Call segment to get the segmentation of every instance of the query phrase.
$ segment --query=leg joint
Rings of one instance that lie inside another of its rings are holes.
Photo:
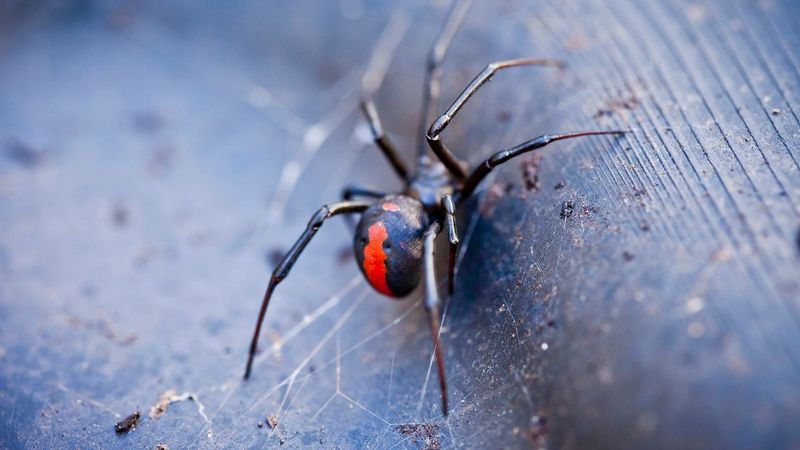
[[[447,126],[451,119],[452,118],[445,113],[438,117],[433,123],[430,127],[426,135],[426,137],[429,142],[439,140],[439,136],[443,129]]]
[[[327,205],[322,207],[313,215],[308,224],[308,228],[315,230],[319,229],[323,225],[324,220],[330,217],[330,210]]]
[[[513,156],[509,150],[505,150],[495,154],[489,158],[486,162],[487,168],[491,169],[509,160]]]
[[[441,202],[442,206],[446,213],[446,214],[451,215],[455,214],[455,205],[452,196],[449,194],[445,194],[442,198]]]
[[[290,265],[284,256],[284,259],[277,268],[276,268],[271,277],[271,282],[273,285],[277,285],[285,279],[290,269]]]

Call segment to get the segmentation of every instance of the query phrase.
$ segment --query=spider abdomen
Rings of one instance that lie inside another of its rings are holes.
[[[429,223],[422,204],[413,198],[401,195],[391,195],[383,198],[364,212],[356,230],[354,249],[357,262],[364,276],[376,290],[387,296],[397,298],[406,296],[413,291],[420,282],[422,262],[423,234]]]

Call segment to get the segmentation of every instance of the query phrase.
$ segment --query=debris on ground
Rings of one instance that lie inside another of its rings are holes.
[[[122,420],[116,423],[115,428],[116,433],[126,433],[132,430],[137,426],[138,422],[141,417],[141,413],[139,411],[135,411],[135,412],[126,417]]]
[[[627,98],[615,99],[610,100],[602,107],[598,109],[594,116],[595,119],[611,116],[624,110],[631,110],[638,106],[641,102],[637,96],[633,95]]]
[[[269,427],[274,430],[277,426],[278,425],[278,421],[276,417],[272,415],[271,415],[267,417],[266,422]]]
[[[575,206],[573,201],[566,201],[562,203],[562,205],[560,213],[560,218],[562,219],[566,219],[572,216],[573,215]]]
[[[154,134],[161,130],[164,126],[165,122],[161,115],[154,111],[142,111],[142,112],[135,114],[132,118],[131,124],[134,130],[143,134]]]
[[[112,207],[111,214],[111,220],[113,225],[119,228],[123,228],[127,226],[129,222],[130,214],[128,209],[126,205],[122,202],[118,202]]]
[[[348,244],[349,245],[344,245],[337,251],[337,255],[336,259],[339,264],[344,264],[354,259],[353,251],[352,246]]]
[[[169,405],[177,394],[174,389],[168,389],[161,394],[157,402],[151,408],[148,416],[152,419],[157,419],[163,415],[167,410]]]
[[[481,216],[487,218],[493,215],[498,202],[504,196],[511,190],[512,186],[509,184],[498,182],[491,185],[486,192],[479,208]]]
[[[156,403],[150,410],[150,417],[156,419],[165,414],[170,404],[183,401],[191,400],[197,407],[197,412],[203,419],[206,424],[208,437],[212,439],[213,431],[211,428],[211,421],[205,411],[205,406],[200,400],[196,394],[191,392],[186,392],[177,396],[175,389],[169,389],[161,394],[158,401]]]
[[[537,441],[541,444],[543,440],[548,433],[547,418],[543,416],[534,416],[531,421],[530,435],[532,440]]]
[[[397,431],[402,434],[413,438],[415,444],[422,444],[424,449],[429,450],[437,450],[441,449],[441,443],[439,437],[439,426],[434,424],[427,423],[423,424],[403,424],[397,426]]]
[[[26,169],[33,169],[41,165],[44,160],[44,153],[43,151],[32,146],[17,140],[13,140],[5,144],[5,156],[13,162]]]
[[[534,153],[531,157],[524,159],[521,166],[525,189],[530,192],[537,192],[539,189],[539,172],[540,162],[542,157],[542,153]]]

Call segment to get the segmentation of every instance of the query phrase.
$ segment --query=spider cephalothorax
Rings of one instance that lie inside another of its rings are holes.
[[[428,218],[420,202],[412,198],[401,195],[391,195],[380,199],[363,213],[355,234],[354,251],[359,268],[373,287],[386,296],[397,298],[404,297],[411,293],[418,285],[422,275],[423,235],[428,225]]]
[[[426,69],[426,88],[423,98],[423,115],[420,130],[436,159],[431,158],[421,143],[414,172],[409,172],[402,158],[383,130],[375,107],[369,99],[362,101],[362,108],[372,131],[375,142],[404,183],[402,194],[392,195],[373,190],[353,187],[344,190],[342,202],[325,205],[315,213],[302,234],[273,272],[264,296],[250,347],[245,377],[249,378],[263,320],[274,289],[286,277],[302,251],[327,219],[338,214],[362,214],[354,239],[354,250],[358,265],[367,280],[378,292],[393,298],[408,296],[424,278],[425,292],[425,306],[430,323],[442,397],[443,414],[449,413],[443,351],[439,342],[440,324],[440,303],[434,266],[434,242],[440,231],[445,230],[450,244],[449,278],[449,293],[453,291],[454,270],[459,241],[455,216],[455,208],[473,194],[480,183],[494,168],[517,156],[537,149],[556,141],[584,136],[620,134],[624,131],[593,131],[541,136],[493,154],[469,172],[466,164],[454,156],[441,140],[441,134],[468,99],[499,70],[522,65],[564,66],[560,61],[545,59],[518,59],[489,64],[464,90],[446,111],[436,119],[425,133],[425,124],[429,123],[437,103],[442,60],[470,4],[470,0],[457,1],[431,52]]]

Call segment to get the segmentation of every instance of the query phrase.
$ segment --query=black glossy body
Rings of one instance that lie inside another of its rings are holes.
[[[443,164],[436,160],[432,160],[426,156],[420,159],[415,176],[410,180],[407,188],[404,194],[419,200],[429,214],[437,215],[441,210],[441,200],[444,195],[451,195],[455,192],[454,181],[450,173]]]
[[[354,251],[357,263],[365,277],[376,290],[390,297],[398,298],[408,296],[418,285],[422,275],[423,234],[428,225],[429,220],[422,203],[410,197],[402,195],[390,195],[380,199],[364,212],[356,230],[354,242]],[[381,263],[384,267],[375,267]],[[380,231],[386,235],[380,236]]]

